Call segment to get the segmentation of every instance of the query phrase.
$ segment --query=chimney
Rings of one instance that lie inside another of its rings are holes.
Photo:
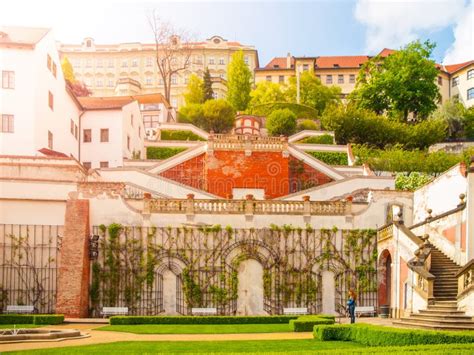
[[[291,53],[289,52],[287,53],[286,64],[286,68],[289,68],[287,69],[291,68]]]

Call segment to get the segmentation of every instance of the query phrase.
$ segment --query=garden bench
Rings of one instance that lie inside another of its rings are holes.
[[[34,306],[32,305],[7,305],[7,307],[5,313],[24,314],[33,313],[34,311]]]
[[[191,312],[192,312],[193,315],[217,315],[217,308],[192,308]]]
[[[356,306],[355,309],[355,315],[359,317],[360,317],[361,314],[370,313],[373,315],[371,316],[375,316],[376,311],[374,306]]]
[[[304,307],[300,307],[302,308],[283,308],[283,313],[286,315],[304,315],[308,314],[308,308]]]
[[[102,310],[101,314],[102,313],[104,317],[114,315],[127,315],[128,313],[128,307],[103,307]]]

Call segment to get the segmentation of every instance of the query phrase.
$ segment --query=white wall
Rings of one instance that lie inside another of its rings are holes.
[[[146,157],[144,149],[144,141],[146,132],[145,131],[143,122],[138,103],[135,101],[122,107],[122,125],[123,143],[122,147],[123,151],[123,157],[129,158],[129,159],[133,157],[133,153],[140,153],[140,159]],[[130,136],[130,148],[127,147],[127,136]],[[130,119],[133,114],[133,120]],[[122,160],[122,162],[120,166],[124,165]]]

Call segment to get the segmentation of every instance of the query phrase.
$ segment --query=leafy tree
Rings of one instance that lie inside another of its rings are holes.
[[[459,139],[465,137],[465,129],[466,123],[465,116],[468,116],[466,109],[462,103],[455,99],[450,99],[441,106],[433,113],[432,117],[438,119],[442,120],[446,122],[448,127],[448,134],[449,138],[454,139]]]
[[[196,122],[200,122],[201,121],[204,114],[203,111],[203,105],[201,104],[189,104],[185,106],[184,106],[179,110],[178,115],[178,122],[183,123],[191,123],[196,124]]]
[[[212,87],[211,75],[207,66],[203,76],[203,85],[202,89],[203,93],[203,102],[214,99],[214,93]]]
[[[207,131],[213,131],[216,133],[225,133],[229,131],[233,127],[234,123],[235,115],[235,111],[231,105],[226,101],[222,99],[218,99],[216,100],[210,100],[205,102],[202,106],[202,115],[197,115],[193,118],[191,122],[203,129]]]
[[[202,80],[195,74],[191,74],[188,81],[187,90],[184,94],[185,101],[187,105],[192,104],[200,104],[204,102],[204,84]]]
[[[228,90],[227,95],[227,99],[234,109],[238,111],[244,111],[247,107],[250,101],[250,97],[252,73],[244,61],[244,54],[242,50],[236,52],[232,55],[232,59],[228,66],[228,80],[227,84]]]
[[[438,71],[433,60],[429,59],[436,45],[428,41],[422,43],[415,41],[385,58],[375,57],[368,61],[362,68],[358,76],[356,88],[351,94],[351,98],[359,107],[369,109],[380,114],[386,111],[390,116],[400,118],[407,122],[409,114],[413,114],[415,120],[421,120],[426,118],[437,108],[436,104],[440,97],[439,91],[435,81],[438,75]]]
[[[395,186],[397,190],[413,191],[421,187],[426,184],[432,180],[432,176],[425,174],[417,172],[413,172],[409,174],[399,173],[396,175]]]
[[[340,102],[341,89],[337,86],[326,86],[321,83],[320,79],[317,78],[312,71],[307,71],[300,74],[300,103],[314,108],[320,115],[328,105],[331,104]],[[290,84],[288,90],[286,91],[287,101],[296,103],[297,89],[296,85],[297,83],[295,76],[290,79]]]
[[[63,73],[65,80],[70,82],[71,83],[77,82],[75,77],[73,68],[68,58],[66,56],[62,59],[61,64],[61,65]]]
[[[464,130],[465,138],[469,139],[470,140],[474,140],[474,106],[469,107],[471,108],[466,109],[463,116]]]
[[[313,120],[309,119],[305,119],[300,122],[299,122],[297,127],[297,131],[308,130],[318,130],[320,129],[320,125],[316,122]],[[331,138],[332,141],[332,136],[330,136]]]
[[[267,81],[258,83],[255,89],[251,91],[250,95],[251,97],[250,103],[250,107],[255,107],[259,105],[271,103],[281,102],[285,102],[286,97],[282,89],[281,85]]]
[[[280,109],[272,112],[267,118],[266,127],[269,134],[273,136],[284,135],[288,136],[296,132],[296,116],[291,110],[287,109]]]

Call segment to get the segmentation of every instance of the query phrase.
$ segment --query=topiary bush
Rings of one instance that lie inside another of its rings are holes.
[[[109,320],[110,325],[120,325],[143,324],[282,324],[289,323],[289,321],[297,318],[298,316],[280,315],[278,316],[112,316]]]
[[[317,159],[329,165],[347,165],[348,163],[348,158],[346,153],[338,152],[306,152],[311,155]]]
[[[280,135],[289,136],[296,132],[296,116],[293,112],[288,109],[281,109],[273,111],[267,118],[266,125],[268,132],[271,136],[278,136]]]
[[[297,127],[297,131],[310,130],[319,130],[320,128],[320,123],[316,121],[309,119],[304,119],[299,121]]]
[[[172,147],[147,147],[147,159],[167,159],[186,150],[188,148]]]
[[[318,315],[309,315],[307,316],[301,316],[294,320],[290,320],[289,324],[292,331],[297,332],[312,332],[315,325],[330,324],[334,324],[335,320],[334,316],[324,316],[322,317]]]
[[[334,143],[334,138],[332,135],[328,134],[322,134],[324,135],[308,137],[300,141],[299,143],[316,144],[329,144],[333,145]]]
[[[314,338],[323,341],[329,341],[333,340],[342,341],[352,341],[369,346],[401,346],[425,344],[462,343],[470,343],[474,342],[474,333],[469,331],[460,332],[423,330],[413,329],[404,329],[394,328],[364,324],[356,324],[354,325],[315,325],[313,334]]]
[[[205,139],[201,137],[190,131],[178,130],[162,130],[161,133],[161,140],[167,140],[188,141],[204,141]]]
[[[40,314],[36,315],[24,314],[0,314],[0,324],[28,324],[47,325],[51,325],[60,324],[64,322],[64,315],[58,314]]]

